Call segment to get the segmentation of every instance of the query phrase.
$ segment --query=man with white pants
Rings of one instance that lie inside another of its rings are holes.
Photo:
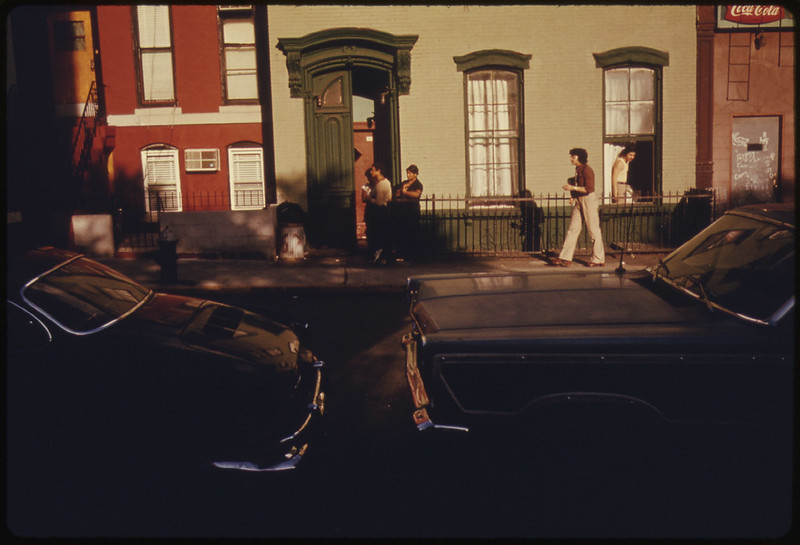
[[[552,261],[551,264],[566,267],[571,265],[578,238],[585,221],[588,232],[593,243],[592,256],[586,267],[603,267],[605,259],[604,245],[600,228],[597,196],[595,192],[595,177],[593,169],[588,165],[588,152],[582,148],[574,148],[569,151],[571,163],[576,167],[576,174],[563,187],[565,191],[570,191],[572,208],[571,218],[560,256]]]

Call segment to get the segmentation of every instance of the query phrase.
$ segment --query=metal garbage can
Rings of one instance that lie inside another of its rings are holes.
[[[162,283],[177,283],[177,248],[178,240],[167,226],[159,235],[158,242],[159,247],[157,260],[161,268],[161,272],[160,279]]]
[[[306,235],[305,236],[304,224],[306,217],[306,213],[299,204],[288,202],[284,202],[277,206],[277,218],[280,229],[280,237],[278,247],[278,256],[280,260],[293,261],[304,259],[305,255]]]
[[[279,248],[279,258],[282,260],[294,260],[303,259],[305,255],[305,233],[303,224],[296,223],[281,224],[281,242]]]

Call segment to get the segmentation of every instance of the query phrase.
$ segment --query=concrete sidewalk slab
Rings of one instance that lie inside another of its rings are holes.
[[[328,290],[337,289],[403,291],[408,278],[416,275],[492,272],[522,273],[527,272],[555,272],[559,273],[594,272],[613,272],[619,267],[619,256],[612,253],[603,268],[591,268],[584,267],[580,255],[570,268],[548,266],[544,256],[519,257],[445,256],[433,260],[413,263],[401,262],[384,265],[369,265],[365,256],[354,254],[335,256],[313,256],[294,262],[284,262],[261,259],[219,259],[179,258],[177,264],[178,282],[164,284],[161,280],[161,267],[154,259],[147,257],[133,258],[103,258],[97,259],[152,289],[171,291],[193,290],[214,291],[245,291],[263,289],[315,289]],[[655,264],[664,253],[624,255],[624,267],[629,273]]]

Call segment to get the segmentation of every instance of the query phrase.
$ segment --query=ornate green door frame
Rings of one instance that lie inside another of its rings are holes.
[[[398,36],[374,30],[358,28],[339,28],[320,31],[298,38],[279,38],[277,47],[286,55],[290,96],[304,99],[309,219],[309,239],[313,243],[337,246],[351,246],[355,244],[355,219],[354,208],[356,195],[353,171],[352,120],[352,69],[356,67],[370,68],[386,74],[388,83],[385,95],[389,112],[388,132],[390,157],[384,158],[393,181],[399,181],[399,145],[398,96],[409,93],[411,81],[410,74],[410,51],[419,36]],[[341,100],[339,109],[329,107],[325,94],[329,80],[334,82],[338,74],[342,75]]]

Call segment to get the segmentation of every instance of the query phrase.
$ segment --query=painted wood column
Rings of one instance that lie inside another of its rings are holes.
[[[711,189],[713,184],[713,121],[714,99],[714,71],[715,5],[702,5],[697,7],[697,89],[696,126],[697,130],[696,175],[696,187],[702,189]]]

